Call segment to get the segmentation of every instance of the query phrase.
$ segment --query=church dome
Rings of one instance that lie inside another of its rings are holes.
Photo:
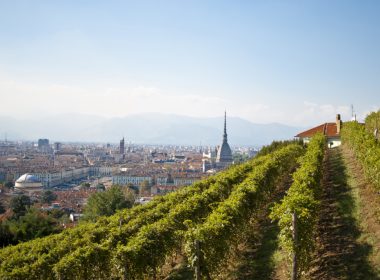
[[[29,173],[25,174],[19,177],[16,181],[16,183],[37,183],[41,181],[35,176],[31,174],[27,174]]]
[[[42,190],[42,184],[40,180],[34,175],[30,174],[27,173],[18,178],[15,183],[15,188],[17,189],[29,191],[37,191]]]

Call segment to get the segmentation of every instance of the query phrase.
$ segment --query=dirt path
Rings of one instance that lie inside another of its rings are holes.
[[[358,201],[358,219],[361,231],[359,241],[369,243],[372,247],[369,257],[369,260],[380,276],[380,191],[378,190],[372,185],[368,183],[364,176],[364,172],[356,160],[352,151],[347,146],[343,146],[342,152],[345,163],[349,172],[349,183],[352,185]]]
[[[373,248],[368,242],[358,241],[361,231],[358,222],[358,200],[356,196],[354,187],[349,180],[349,173],[343,160],[342,149],[329,149],[324,163],[323,192],[321,198],[322,202],[317,232],[317,241],[316,256],[307,278],[314,279],[380,279],[374,271],[368,259],[369,254]]]

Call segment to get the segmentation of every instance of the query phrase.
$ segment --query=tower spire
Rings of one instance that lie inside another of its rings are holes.
[[[226,143],[227,141],[227,136],[226,121],[226,111],[225,109],[224,124],[224,130],[223,139]]]
[[[220,147],[218,148],[216,162],[219,167],[226,167],[233,162],[231,149],[228,143],[227,136],[227,124],[226,111],[225,109],[224,120],[224,126],[223,141]]]

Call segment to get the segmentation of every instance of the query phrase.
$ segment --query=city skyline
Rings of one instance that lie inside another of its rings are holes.
[[[1,14],[0,21],[0,96],[3,105],[0,115],[18,118],[37,118],[66,113],[105,116],[109,118],[152,112],[200,117],[221,117],[226,108],[230,117],[239,117],[255,123],[280,123],[296,126],[309,126],[333,120],[338,112],[344,121],[351,119],[351,103],[360,121],[368,113],[379,108],[380,103],[376,97],[379,91],[380,57],[377,51],[380,47],[379,20],[380,2],[333,1],[304,2],[294,1],[243,1],[238,3],[225,1],[193,1],[185,3],[178,1],[116,1],[66,2],[48,1],[2,1],[0,5]]]

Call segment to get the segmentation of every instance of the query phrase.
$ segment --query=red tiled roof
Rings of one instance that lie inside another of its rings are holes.
[[[295,136],[295,137],[304,138],[309,138],[313,136],[317,133],[319,132],[324,134],[325,136],[329,137],[333,137],[340,136],[337,132],[337,127],[336,123],[325,123],[320,125],[300,133]]]

